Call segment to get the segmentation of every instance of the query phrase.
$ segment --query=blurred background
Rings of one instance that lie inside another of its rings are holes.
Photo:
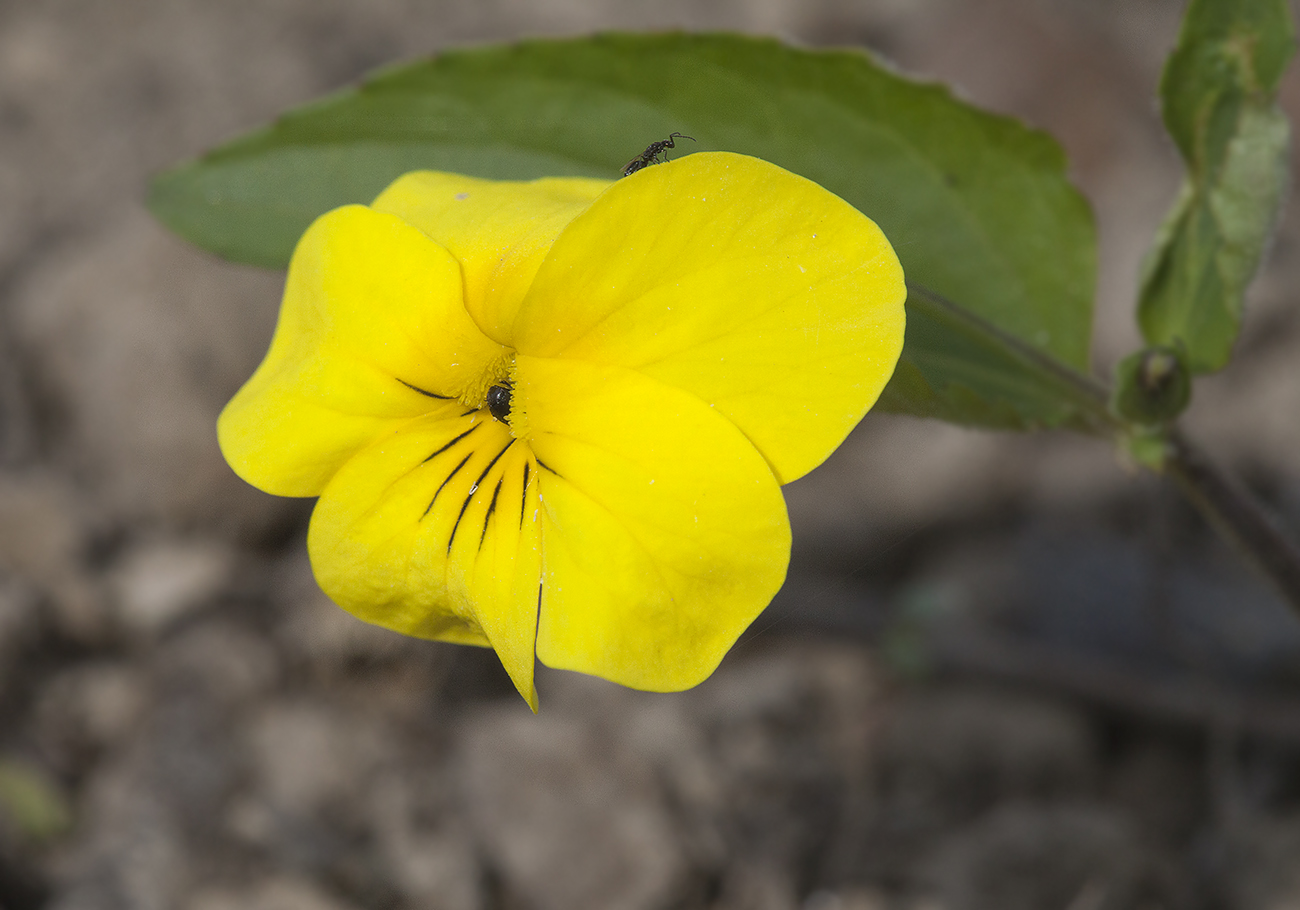
[[[302,543],[310,504],[269,498],[241,484],[219,458],[212,425],[220,408],[262,357],[274,322],[282,276],[220,262],[165,233],[142,207],[149,175],[385,64],[464,44],[607,29],[733,29],[817,45],[863,46],[916,76],[950,82],[964,98],[1051,131],[1064,145],[1099,221],[1101,266],[1095,351],[1100,373],[1137,345],[1131,312],[1138,262],[1181,177],[1153,101],[1161,61],[1173,42],[1182,4],[1166,0],[341,0],[212,3],[201,0],[6,0],[0,3],[0,910],[677,910],[1283,910],[1300,907],[1300,624],[1164,483],[1124,467],[1106,444],[1065,436],[1010,437],[872,414],[824,467],[786,489],[796,536],[790,582],[710,681],[685,695],[645,695],[572,674],[541,672],[541,716],[530,715],[489,652],[407,640],[361,624],[330,605],[314,586]],[[1293,210],[1256,285],[1235,364],[1198,386],[1189,430],[1300,531],[1300,272]],[[1282,102],[1296,113],[1300,84],[1292,72]]]

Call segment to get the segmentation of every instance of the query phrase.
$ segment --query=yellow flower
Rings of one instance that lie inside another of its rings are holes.
[[[903,275],[895,254],[873,221],[815,184],[756,158],[700,152],[614,182],[575,178],[503,183],[435,172],[408,173],[367,206],[346,206],[320,217],[301,238],[292,260],[276,333],[264,362],[221,414],[218,430],[224,456],[242,478],[271,494],[318,497],[307,542],[317,580],[330,598],[362,619],[414,636],[493,647],[525,700],[536,710],[534,659],[651,691],[676,691],[700,683],[783,583],[791,544],[781,486],[821,464],[873,404],[894,368],[904,338]]]

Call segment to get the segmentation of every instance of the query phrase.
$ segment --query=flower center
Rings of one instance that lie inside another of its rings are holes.
[[[505,425],[517,439],[514,424],[521,416],[515,405],[515,373],[514,352],[507,351],[495,361],[481,374],[479,379],[463,392],[459,400],[469,408],[475,410],[486,408],[494,419]]]
[[[514,356],[513,351],[505,351],[486,366],[476,379],[469,382],[457,398],[470,409],[479,409],[490,405],[489,398],[501,395],[492,391],[498,387],[504,387],[508,390],[513,390],[513,378]],[[508,394],[505,413],[509,414],[509,399]],[[492,414],[501,419],[494,409]]]

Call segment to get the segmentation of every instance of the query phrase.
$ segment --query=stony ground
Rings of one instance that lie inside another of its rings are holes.
[[[1167,488],[1121,469],[1105,446],[1069,438],[1016,439],[873,415],[828,465],[788,489],[797,545],[790,584],[711,681],[682,696],[649,696],[569,674],[542,673],[542,714],[532,717],[488,653],[409,641],[357,623],[322,599],[304,558],[305,505],[269,499],[239,483],[221,462],[212,432],[216,412],[262,356],[273,321],[280,277],[215,261],[164,233],[141,206],[149,174],[382,64],[467,42],[618,27],[744,28],[816,44],[866,44],[914,71],[956,83],[967,97],[1050,129],[1066,144],[1102,230],[1097,360],[1101,370],[1136,344],[1128,315],[1137,261],[1178,180],[1151,95],[1179,10],[1166,0],[615,1],[611,0],[284,0],[235,5],[186,0],[10,0],[0,4],[0,910],[303,910],[441,908],[452,910],[1283,910],[1300,904],[1300,626]],[[1300,529],[1300,325],[1293,218],[1257,287],[1236,366],[1199,387],[1192,430]],[[1294,76],[1284,100],[1300,108]]]

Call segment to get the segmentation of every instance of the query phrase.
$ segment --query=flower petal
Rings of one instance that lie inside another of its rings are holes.
[[[292,258],[277,328],[267,356],[252,377],[225,408],[218,423],[219,440],[226,459],[240,476],[259,488],[280,495],[315,496],[349,456],[393,423],[420,414],[482,382],[489,365],[509,355],[481,333],[464,310],[459,265],[446,250],[397,217],[350,205],[322,216],[307,230]]]
[[[626,366],[701,397],[738,426],[766,457],[782,484],[796,479],[823,461],[874,403],[893,370],[903,342],[905,289],[898,259],[875,223],[815,183],[758,159],[727,153],[699,153],[648,168],[618,182],[566,228],[539,269],[510,336],[520,353]]]
[[[398,215],[448,249],[462,263],[467,310],[486,334],[503,345],[511,345],[509,327],[539,265],[563,228],[611,184],[608,180],[580,178],[547,178],[529,182],[485,180],[442,172],[415,172],[399,178],[373,202],[374,209]]]
[[[641,690],[674,691],[693,686],[708,676],[742,631],[762,611],[783,582],[789,557],[790,531],[781,492],[766,462],[736,427],[692,395],[625,368],[521,356],[517,359],[515,395],[520,423],[539,464],[544,577],[537,645],[538,657],[551,666],[591,673]]]
[[[343,465],[322,493],[309,525],[308,546],[318,584],[338,604],[362,619],[416,637],[493,646],[520,692],[536,711],[533,671],[541,564],[537,508],[537,469],[527,448],[501,423],[480,412],[467,416],[452,408],[448,414],[418,418],[388,432]]]

